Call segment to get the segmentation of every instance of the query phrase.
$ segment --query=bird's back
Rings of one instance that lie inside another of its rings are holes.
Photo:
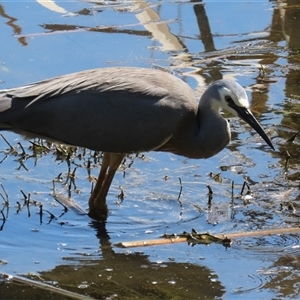
[[[132,68],[102,68],[65,75],[40,82],[24,87],[0,91],[0,128],[7,129],[20,130],[69,144],[110,152],[122,152],[126,153],[153,150],[160,147],[178,131],[182,123],[196,115],[198,106],[192,90],[185,83],[169,73],[150,69]]]

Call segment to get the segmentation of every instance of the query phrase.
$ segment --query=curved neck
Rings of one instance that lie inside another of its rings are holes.
[[[220,115],[219,111],[214,108],[210,106],[210,103],[200,103],[197,116],[199,123],[199,129],[197,138],[197,142],[201,150],[204,159],[212,156],[216,154],[226,147],[226,146],[230,141],[231,136],[230,131],[229,122]]]
[[[222,150],[230,141],[230,130],[228,122],[221,116],[217,107],[212,107],[213,101],[201,101],[200,102],[197,112],[191,112],[181,124],[178,131],[164,144],[155,150],[158,151],[167,151],[172,153],[190,158],[200,159],[201,158],[209,158]]]

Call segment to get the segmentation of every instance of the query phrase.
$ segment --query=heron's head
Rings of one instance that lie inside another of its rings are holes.
[[[274,151],[274,148],[270,140],[256,119],[253,115],[249,108],[249,103],[248,98],[246,92],[242,86],[235,82],[230,80],[218,80],[213,83],[209,86],[208,90],[210,90],[210,96],[212,99],[212,107],[216,110],[220,110],[221,107],[234,115],[239,117],[249,124],[265,141]]]

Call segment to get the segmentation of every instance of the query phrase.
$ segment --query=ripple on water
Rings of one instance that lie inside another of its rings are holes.
[[[291,255],[295,254],[299,251],[300,245],[300,234],[283,234],[281,235],[273,235],[254,238],[243,238],[242,240],[236,241],[236,247],[242,250],[241,248],[248,250],[252,250],[248,253],[251,253],[257,257],[258,256],[266,257],[268,260],[273,256],[277,257],[279,253],[286,253]],[[267,253],[267,257],[266,256]]]
[[[156,238],[166,232],[170,234],[175,233],[180,233],[185,230],[190,232],[192,228],[200,228],[205,221],[203,211],[199,211],[193,204],[184,202],[180,208],[180,204],[176,198],[165,198],[159,197],[154,199],[146,199],[142,201],[138,199],[125,199],[119,208],[115,206],[111,208],[111,213],[107,225],[107,229],[112,237],[116,237],[121,236],[125,237],[123,233],[126,233],[126,236],[129,240],[141,238]]]

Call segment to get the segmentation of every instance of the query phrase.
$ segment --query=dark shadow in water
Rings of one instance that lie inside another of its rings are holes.
[[[194,264],[186,263],[177,263],[170,257],[168,262],[160,262],[154,263],[148,260],[148,256],[137,250],[133,251],[128,250],[121,253],[116,253],[110,239],[105,227],[105,222],[92,222],[90,226],[95,229],[96,235],[99,240],[100,245],[99,252],[94,255],[86,255],[80,254],[62,258],[67,263],[56,266],[53,270],[40,272],[38,281],[42,280],[46,283],[53,284],[57,287],[80,294],[87,295],[95,299],[213,299],[220,298],[225,294],[225,289],[218,279],[218,276],[206,267]],[[4,282],[0,284],[0,294],[3,299],[18,299],[19,293],[26,293],[26,299],[40,299],[41,295],[45,299],[63,299],[65,298],[26,286],[22,286],[12,283],[9,284]],[[160,245],[159,250],[163,249]],[[124,250],[117,250],[121,252]]]
[[[170,262],[156,263],[150,262],[147,255],[137,251],[127,251],[123,253],[116,253],[110,241],[105,226],[105,222],[94,222],[90,225],[95,229],[100,245],[99,254],[101,258],[91,257],[66,257],[65,260],[73,263],[66,265],[62,265],[58,266],[49,272],[41,272],[42,278],[47,281],[58,281],[61,287],[78,293],[83,292],[97,299],[105,299],[113,295],[117,295],[117,299],[131,299],[135,298],[142,299],[210,299],[221,298],[224,293],[224,288],[219,281],[217,275],[212,274],[210,270],[205,267],[188,263],[179,263],[173,262],[171,257]],[[83,290],[80,290],[79,286],[85,283],[87,287]]]

